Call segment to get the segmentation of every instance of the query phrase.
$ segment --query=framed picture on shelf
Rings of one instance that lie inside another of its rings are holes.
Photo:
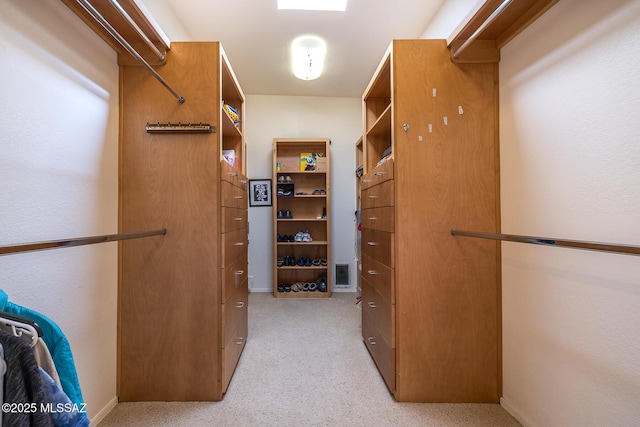
[[[272,183],[271,179],[259,179],[255,180],[249,180],[249,205],[253,207],[254,206],[272,206]]]

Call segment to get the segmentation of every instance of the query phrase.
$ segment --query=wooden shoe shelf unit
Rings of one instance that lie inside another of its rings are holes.
[[[273,237],[274,268],[273,273],[273,295],[278,298],[327,298],[331,296],[330,275],[331,268],[330,249],[330,140],[325,138],[315,139],[293,139],[273,138],[273,180],[274,184]],[[279,285],[291,287],[296,283],[315,283],[322,276],[326,281],[326,291],[298,291],[278,289]],[[309,233],[312,241],[283,241],[277,237],[295,236],[299,233]],[[296,263],[300,258],[321,261],[322,265],[301,266]],[[297,265],[278,265],[278,259],[293,258]]]

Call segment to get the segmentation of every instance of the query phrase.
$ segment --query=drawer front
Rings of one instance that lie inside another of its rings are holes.
[[[221,228],[223,233],[225,233],[242,229],[247,229],[248,219],[248,211],[245,209],[241,209],[225,207],[221,207],[222,221]]]
[[[394,180],[389,180],[379,185],[373,186],[361,192],[361,203],[362,209],[390,206],[394,206]]]
[[[361,234],[361,252],[394,269],[394,233],[390,233],[377,230],[363,228]]]
[[[377,185],[385,181],[393,179],[394,173],[394,169],[393,160],[390,160],[381,165],[377,167],[372,171],[361,177],[361,189],[366,189],[373,186]]]
[[[248,231],[245,229],[222,234],[222,268],[229,266],[234,261],[243,256],[247,256],[248,236]]]
[[[363,209],[361,213],[361,221],[362,227],[372,229],[390,232],[394,232],[395,208],[393,207],[382,207],[378,208]]]
[[[392,304],[395,304],[395,270],[367,255],[363,254],[362,257],[362,270],[361,274],[362,280],[366,280],[382,297]]]
[[[248,187],[248,179],[242,174],[227,162],[225,160],[221,160],[221,179],[230,183],[235,186],[242,188],[246,191]]]
[[[243,349],[246,343],[248,332],[248,322],[246,317],[239,320],[236,328],[233,333],[228,334],[228,338],[222,351],[222,391],[226,392],[238,362]]]
[[[388,346],[384,340],[380,336],[371,317],[363,310],[362,315],[362,332],[364,342],[379,370],[384,380],[391,392],[395,392],[396,383],[395,378],[395,350]]]
[[[247,256],[243,255],[222,270],[222,275],[221,298],[222,302],[226,303],[229,298],[234,294],[240,285],[247,281],[248,277],[248,271]]]
[[[373,321],[376,329],[390,348],[395,348],[395,335],[393,332],[395,310],[395,306],[390,303],[381,296],[370,284],[363,280],[362,283],[362,308],[369,316]]]
[[[226,181],[222,181],[221,188],[221,205],[228,207],[242,209],[247,209],[248,194],[246,190],[239,187],[237,187]]]
[[[221,316],[222,320],[222,344],[226,347],[230,336],[234,333],[239,323],[243,318],[247,318],[248,311],[248,281],[245,280],[236,290],[236,292],[230,297],[226,303],[222,304],[222,312]],[[235,345],[232,342],[231,345]]]

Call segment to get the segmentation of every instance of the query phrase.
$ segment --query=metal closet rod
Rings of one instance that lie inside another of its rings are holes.
[[[481,34],[483,30],[495,20],[506,8],[512,0],[505,0],[482,24],[454,53],[452,58],[457,59],[460,54]]]
[[[161,61],[165,61],[165,56],[153,43],[126,11],[119,3],[117,0],[109,0],[111,4],[138,34],[152,51],[158,56]]]
[[[634,255],[640,255],[640,246],[628,245],[572,240],[560,239],[544,237],[538,237],[518,235],[491,233],[458,230],[451,228],[451,234],[455,236],[462,236],[486,239],[524,243],[549,246],[565,247],[579,249],[601,251]]]
[[[118,42],[122,46],[143,65],[144,65],[151,74],[167,89],[175,96],[180,104],[184,103],[184,98],[179,95],[145,60],[113,27],[87,0],[76,0],[94,19],[108,31],[110,35],[114,37]]]
[[[40,242],[1,246],[0,247],[0,255],[5,255],[31,251],[62,248],[109,242],[132,239],[141,238],[159,235],[166,235],[166,228],[161,229],[143,232],[121,233],[108,235],[84,237]]]

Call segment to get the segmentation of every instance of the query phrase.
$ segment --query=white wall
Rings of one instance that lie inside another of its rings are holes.
[[[22,1],[0,0],[0,82],[0,128],[2,149],[0,155],[0,245],[116,233],[118,212],[117,152],[118,134],[118,70],[115,53],[59,0]],[[115,405],[117,248],[115,243],[1,256],[0,261],[0,286],[9,296],[9,300],[45,314],[59,325],[70,341],[89,417],[95,418],[100,411]]]
[[[247,95],[245,138],[247,145],[247,166],[249,179],[263,179],[272,177],[272,138],[331,138],[331,250],[333,264],[349,264],[351,288],[334,290],[356,291],[355,243],[355,144],[362,132],[361,98],[296,97],[288,96]],[[249,259],[249,275],[253,277],[252,291],[273,292],[273,207],[249,207],[250,232]]]
[[[543,17],[503,49],[500,67],[502,232],[640,245],[640,72],[640,2],[629,0],[563,0],[551,8]],[[640,267],[639,257],[504,243],[503,248],[503,316],[504,402],[529,426],[636,426],[640,419]]]

